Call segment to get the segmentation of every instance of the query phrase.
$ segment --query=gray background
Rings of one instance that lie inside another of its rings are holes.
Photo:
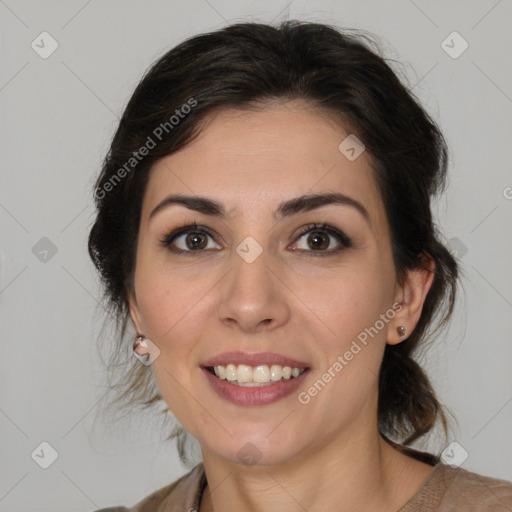
[[[86,511],[113,504],[130,505],[189,470],[180,464],[173,443],[164,444],[158,422],[143,414],[114,425],[97,419],[97,404],[104,385],[104,372],[95,343],[102,321],[98,280],[86,251],[86,239],[93,217],[92,184],[123,108],[144,70],[159,56],[186,37],[237,21],[297,18],[365,29],[380,36],[387,56],[400,61],[414,91],[445,132],[451,151],[449,190],[436,206],[436,215],[465,272],[464,289],[450,328],[423,359],[443,403],[447,404],[459,420],[450,440],[456,441],[470,454],[461,467],[487,475],[512,480],[512,389],[510,320],[512,304],[511,242],[512,177],[509,151],[512,139],[512,30],[512,4],[509,0],[461,1],[299,1],[290,2],[217,0],[163,1],[44,1],[0,0],[1,50],[0,88],[1,152],[0,223],[0,310],[2,345],[0,410],[1,448],[0,511]],[[455,30],[470,44],[459,58],[449,56],[440,44]],[[45,440],[59,455],[49,469],[42,469],[30,455]],[[30,45],[45,30],[60,46],[45,60]]]

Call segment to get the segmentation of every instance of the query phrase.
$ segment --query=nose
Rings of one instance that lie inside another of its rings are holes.
[[[261,332],[274,329],[286,323],[290,315],[289,303],[288,301],[291,294],[279,275],[278,264],[265,249],[254,261],[250,263],[233,251],[231,270],[220,285],[219,303],[217,307],[217,318],[228,327],[246,332]]]

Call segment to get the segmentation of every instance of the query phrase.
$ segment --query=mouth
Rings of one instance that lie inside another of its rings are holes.
[[[207,364],[199,366],[211,389],[222,399],[236,405],[243,406],[261,406],[270,404],[281,400],[295,392],[303,383],[311,371],[311,367],[297,361],[283,358],[279,356],[266,357],[267,364],[256,364],[250,360],[239,354],[238,359],[244,361],[237,364],[233,362],[226,363],[225,357],[223,357],[224,364]],[[282,365],[274,362],[270,365],[268,360],[275,361],[277,357],[282,362],[291,363]],[[220,358],[218,358],[212,362],[218,362]]]

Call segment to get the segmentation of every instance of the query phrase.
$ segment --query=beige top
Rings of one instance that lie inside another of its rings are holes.
[[[512,482],[483,476],[461,468],[457,468],[438,462],[433,466],[432,471],[420,488],[398,512],[451,512],[455,511],[472,512],[512,512]],[[203,465],[199,463],[188,473],[169,485],[158,490],[142,500],[131,508],[123,507],[113,507],[101,509],[95,512],[198,512],[202,495],[207,483]]]

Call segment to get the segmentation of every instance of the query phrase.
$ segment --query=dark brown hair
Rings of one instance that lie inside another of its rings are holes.
[[[432,217],[430,200],[444,188],[447,168],[447,148],[442,133],[409,88],[402,84],[369,34],[354,30],[291,20],[276,26],[257,23],[241,23],[188,39],[163,55],[146,73],[127,104],[95,185],[96,218],[88,240],[89,253],[101,276],[107,308],[115,316],[118,338],[111,365],[122,369],[122,377],[111,387],[120,390],[114,403],[152,405],[162,400],[150,368],[131,358],[131,341],[124,340],[128,321],[127,292],[132,284],[141,207],[150,169],[156,161],[182,148],[196,137],[208,115],[226,108],[257,109],[276,101],[302,100],[333,119],[363,142],[372,159],[375,178],[383,199],[391,231],[392,252],[399,282],[403,284],[407,270],[424,266],[422,255],[430,255],[435,262],[434,281],[425,301],[420,320],[408,339],[396,345],[386,345],[380,376],[378,414],[379,430],[386,439],[394,438],[407,445],[430,431],[439,419],[446,435],[447,429],[446,417],[424,372],[413,357],[419,348],[445,324],[453,311],[458,273],[457,263],[441,241]],[[170,437],[184,435],[178,428]]]

